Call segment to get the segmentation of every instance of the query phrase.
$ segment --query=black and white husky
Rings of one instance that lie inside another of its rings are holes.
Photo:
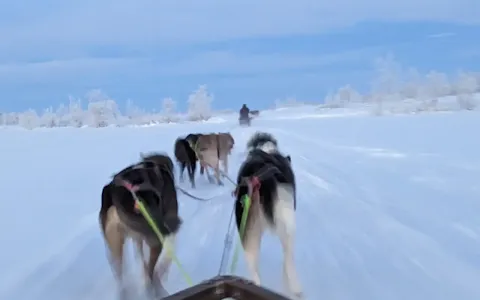
[[[248,193],[248,188],[245,184],[245,178],[257,177],[260,182],[257,199],[253,196],[246,224],[244,236],[241,237],[247,263],[253,281],[260,286],[260,277],[258,271],[258,258],[262,236],[267,227],[279,237],[283,248],[284,258],[283,269],[284,279],[289,291],[297,297],[302,297],[301,287],[297,277],[294,259],[295,216],[296,202],[296,192],[295,177],[291,165],[291,159],[289,155],[284,156],[278,149],[277,141],[270,133],[256,132],[247,143],[248,156],[240,168],[237,179],[235,210],[237,227],[240,233],[241,220],[244,209],[242,198]]]

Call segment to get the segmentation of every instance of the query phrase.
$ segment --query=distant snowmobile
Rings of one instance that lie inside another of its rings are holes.
[[[247,104],[243,104],[243,105],[239,112],[239,125],[242,126],[250,126],[251,124],[250,109],[245,105]]]

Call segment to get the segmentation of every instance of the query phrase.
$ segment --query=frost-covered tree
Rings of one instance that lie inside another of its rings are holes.
[[[169,116],[175,113],[176,111],[176,103],[172,98],[168,97],[169,98],[164,98],[162,101],[162,113],[168,116]]]
[[[68,109],[63,103],[59,105],[55,112],[58,121],[57,126],[62,127],[70,126],[70,122],[68,113]]]
[[[169,98],[164,98],[162,101],[162,114],[165,122],[177,122],[179,118],[176,115],[176,103],[172,98],[168,97]]]
[[[401,76],[402,70],[401,66],[394,58],[393,54],[388,54],[375,60],[375,73],[376,75],[372,83],[372,94],[371,98],[377,107],[373,108],[373,113],[380,116],[383,112],[384,106],[384,102],[390,102],[390,104],[397,102],[402,98],[400,93],[401,89]]]
[[[129,119],[134,119],[138,117],[144,113],[141,109],[134,104],[133,100],[129,99],[128,99],[126,103],[126,107],[125,111],[126,113],[126,117]]]
[[[322,108],[339,108],[340,106],[340,104],[336,101],[337,99],[335,94],[331,92],[328,92],[324,99],[324,105],[322,105],[318,108],[324,109]]]
[[[435,71],[430,71],[426,76],[426,84],[430,94],[431,98],[436,98],[445,96],[450,94],[451,92],[451,86],[449,82],[449,80],[446,74]]]
[[[449,94],[451,89],[448,78],[446,74],[435,71],[431,71],[425,75],[425,81],[419,83],[417,88],[418,92],[417,99],[422,103],[418,110],[437,110],[438,99]]]
[[[457,93],[457,101],[462,109],[473,110],[477,105],[476,100],[474,94],[479,88],[478,83],[476,78],[473,74],[464,72],[459,72],[455,86]]]
[[[65,119],[68,119],[69,126],[80,127],[84,126],[87,122],[88,112],[83,109],[81,99],[76,99],[72,97],[70,97],[69,105],[68,108],[68,112],[65,117]]]
[[[404,75],[404,83],[401,89],[401,93],[404,98],[409,98],[413,99],[419,96],[422,91],[420,91],[420,87],[422,84],[422,76],[418,70],[414,68],[408,68],[408,69]]]
[[[32,129],[38,127],[40,123],[39,121],[40,121],[39,117],[36,111],[30,109],[20,114],[18,119],[19,125],[27,129]]]
[[[19,125],[19,114],[12,112],[10,113],[5,113],[4,116],[4,125],[8,126],[12,126]]]
[[[208,120],[212,116],[211,108],[211,104],[213,100],[213,95],[209,94],[207,90],[207,85],[200,85],[198,89],[189,95],[188,102],[187,100],[188,106],[188,119],[192,121]]]
[[[384,57],[381,57],[375,60],[375,70],[376,76],[373,82],[373,88],[375,92],[380,93],[384,95],[391,95],[399,92],[400,88],[401,80],[400,82],[401,77],[402,69],[399,63],[395,61],[393,54],[389,54]]]
[[[49,108],[44,110],[43,114],[40,117],[40,126],[49,128],[56,127],[58,124],[57,116],[53,110],[53,108],[51,107]]]
[[[88,102],[88,106],[89,120],[88,124],[93,127],[105,127],[112,124],[116,124],[116,123],[121,115],[117,105],[115,101],[111,99],[104,93],[100,90],[96,89],[88,92],[86,96]]]
[[[352,87],[350,85],[346,85],[340,88],[339,88],[335,96],[337,102],[344,105],[350,103],[356,103],[361,102],[361,97],[359,93]]]

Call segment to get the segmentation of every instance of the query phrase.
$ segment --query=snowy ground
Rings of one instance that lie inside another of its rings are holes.
[[[1,129],[0,186],[4,195],[0,205],[1,244],[3,248],[0,258],[0,299],[29,300],[114,300],[116,292],[97,221],[101,189],[113,173],[139,159],[139,152],[164,150],[171,154],[174,138],[187,133],[231,130],[237,144],[231,156],[231,173],[234,177],[242,158],[246,141],[255,130],[264,130],[274,134],[285,152],[291,155],[298,182],[296,261],[307,299],[350,300],[434,299],[439,300],[480,300],[480,140],[478,136],[480,116],[474,112],[376,117],[361,115],[336,118],[300,118],[279,112],[279,119],[272,116],[256,120],[250,129],[236,128],[234,119],[219,123],[191,124],[136,128],[72,129],[66,128],[33,130]],[[215,187],[200,177],[195,194],[202,197],[219,196],[208,203],[200,203],[181,195],[181,214],[185,222],[178,241],[178,256],[196,283],[217,274],[233,200],[230,195],[233,186]],[[262,245],[260,272],[265,286],[281,291],[281,249],[277,238],[267,234]],[[165,286],[171,293],[187,287],[175,265]],[[141,279],[130,248],[129,263],[132,285],[140,287]],[[239,275],[248,276],[242,256],[238,270]]]

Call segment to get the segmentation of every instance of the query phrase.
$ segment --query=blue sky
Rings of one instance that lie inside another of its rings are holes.
[[[296,97],[301,100],[321,101],[327,92],[348,83],[363,91],[369,87],[373,74],[373,62],[377,57],[392,53],[402,65],[415,67],[424,72],[432,69],[454,74],[458,69],[480,71],[480,0],[405,0],[401,1],[353,0],[321,1],[315,0],[245,0],[241,1],[189,0],[76,0],[12,1],[0,0],[0,90],[1,94],[0,111],[19,111],[33,108],[38,110],[68,102],[68,95],[83,97],[89,89],[100,88],[123,107],[127,99],[131,99],[139,106],[149,109],[160,109],[163,97],[173,97],[181,110],[185,109],[187,96],[201,84],[206,84],[215,97],[213,106],[219,109],[237,107],[244,102],[259,108],[270,106],[276,98]]]

